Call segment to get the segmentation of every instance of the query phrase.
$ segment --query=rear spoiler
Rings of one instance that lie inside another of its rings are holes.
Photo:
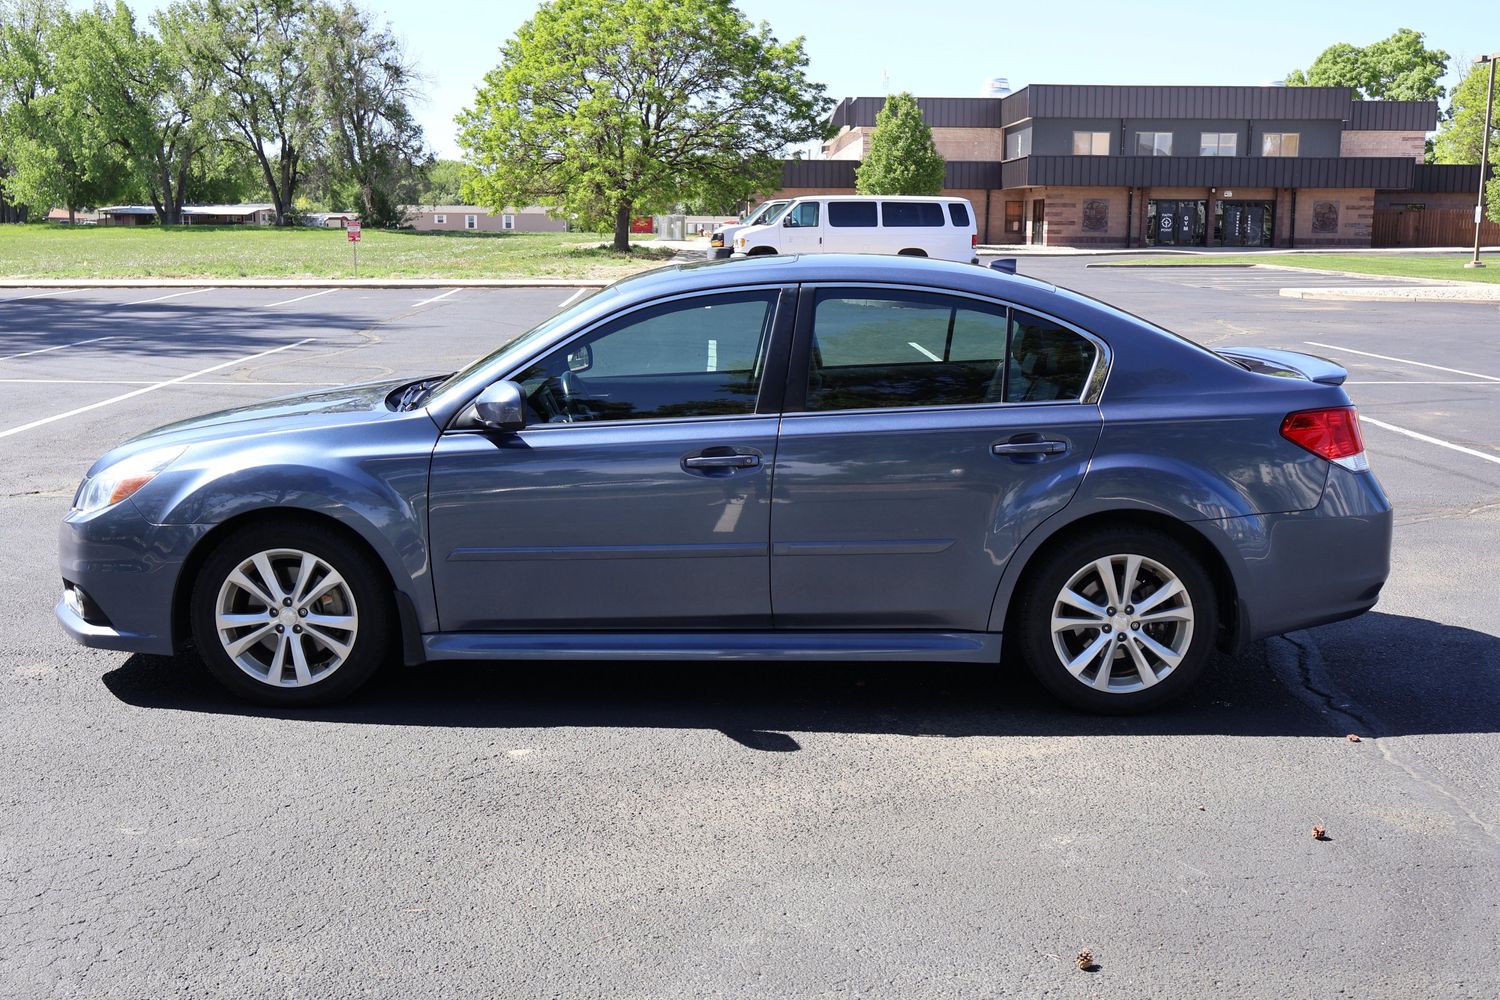
[[[1236,363],[1253,372],[1281,377],[1302,378],[1321,384],[1335,386],[1343,384],[1348,374],[1346,369],[1331,360],[1303,353],[1271,349],[1247,347],[1237,347],[1215,351],[1221,356]]]

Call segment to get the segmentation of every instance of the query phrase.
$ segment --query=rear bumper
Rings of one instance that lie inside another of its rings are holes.
[[[165,655],[173,654],[173,605],[177,581],[185,557],[196,540],[209,530],[205,525],[151,525],[129,501],[81,519],[71,514],[60,527],[59,563],[65,591],[55,610],[59,623],[77,642],[89,647]]]
[[[1242,611],[1241,640],[1256,639],[1354,617],[1374,607],[1389,573],[1393,520],[1391,505],[1371,472],[1353,473],[1335,465],[1331,469],[1319,506],[1306,511],[1225,519],[1217,522],[1241,553],[1243,570],[1239,584]]]

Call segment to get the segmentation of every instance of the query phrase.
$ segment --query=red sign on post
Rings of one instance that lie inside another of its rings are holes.
[[[359,223],[352,222],[348,224],[346,229],[349,242],[359,242],[361,238],[361,227]]]

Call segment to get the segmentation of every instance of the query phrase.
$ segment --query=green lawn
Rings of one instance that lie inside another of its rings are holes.
[[[119,278],[142,277],[220,278],[342,278],[354,275],[352,247],[342,230],[278,229],[259,227],[136,227],[41,225],[0,225],[0,278]],[[616,254],[598,244],[611,238],[605,233],[420,233],[366,230],[358,247],[358,275],[363,278],[503,278],[510,277],[615,278],[671,260],[671,250],[639,244],[629,256]]]
[[[1112,262],[1106,266],[1218,266],[1256,264],[1361,274],[1500,283],[1500,254],[1486,253],[1480,257],[1488,266],[1477,269],[1464,268],[1464,262],[1472,259],[1472,253],[1459,255],[1447,254],[1403,255],[1379,254],[1289,254],[1257,253],[1251,254],[1202,255],[1142,258]]]

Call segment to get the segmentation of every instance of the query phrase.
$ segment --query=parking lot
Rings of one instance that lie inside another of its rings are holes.
[[[56,528],[87,465],[115,443],[169,421],[324,385],[451,371],[571,300],[574,288],[0,290],[0,514],[5,540],[0,589],[13,635],[0,659],[0,997],[652,996],[1211,996],[1496,997],[1500,988],[1492,947],[1500,928],[1500,394],[1500,310],[1494,306],[1289,300],[1280,287],[1352,286],[1371,279],[1246,269],[1087,267],[1099,258],[1021,258],[1024,272],[1095,295],[1210,346],[1238,343],[1314,352],[1347,366],[1372,466],[1398,509],[1393,574],[1377,610],[1358,619],[1270,640],[1215,668],[1185,703],[1140,719],[1099,719],[1061,711],[1022,670],[923,665],[455,664],[387,671],[351,704],[295,714],[252,709],[225,696],[192,663],[80,649],[56,626]],[[1072,957],[1087,946],[1099,968],[1080,973]]]

